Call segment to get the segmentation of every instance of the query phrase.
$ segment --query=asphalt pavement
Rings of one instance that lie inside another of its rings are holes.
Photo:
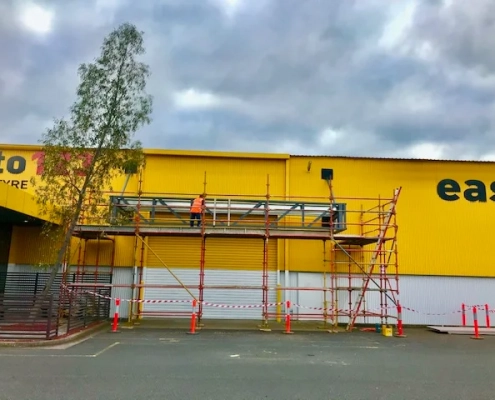
[[[259,399],[344,400],[477,399],[494,399],[495,337],[487,337],[483,340],[473,340],[468,337],[437,334],[421,330],[410,331],[407,338],[388,338],[376,333],[364,332],[330,334],[325,332],[285,334],[279,332],[203,331],[196,335],[188,335],[183,331],[138,328],[117,333],[102,332],[77,344],[59,346],[55,348],[0,348],[0,400],[131,400],[197,400],[255,400]]]

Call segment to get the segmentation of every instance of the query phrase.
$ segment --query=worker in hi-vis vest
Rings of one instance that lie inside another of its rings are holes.
[[[197,226],[200,227],[201,225],[202,206],[204,205],[204,196],[205,195],[201,194],[191,202],[190,215],[190,226],[194,228],[194,221],[197,220]]]

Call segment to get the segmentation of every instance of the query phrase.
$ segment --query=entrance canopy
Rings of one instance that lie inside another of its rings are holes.
[[[25,226],[31,226],[42,225],[46,220],[46,218],[40,215],[39,207],[33,195],[23,190],[11,186],[3,182],[0,182],[0,223]]]

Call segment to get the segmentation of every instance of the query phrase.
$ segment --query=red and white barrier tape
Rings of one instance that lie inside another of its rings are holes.
[[[220,308],[246,309],[278,306],[286,304],[285,302],[269,303],[264,305],[262,304],[240,305],[224,304],[220,304],[202,301],[201,303],[205,306]],[[192,303],[194,300],[169,300],[165,299],[161,300],[131,299],[119,299],[123,302],[150,304],[177,303]],[[408,307],[402,306],[402,310],[420,314],[427,316],[444,316],[453,314],[462,313],[462,310],[455,310],[450,312],[438,313],[431,313],[419,311]],[[320,311],[335,312],[349,312],[349,309],[339,309],[307,306],[293,303],[292,306],[298,308]],[[397,309],[397,306],[388,306],[364,310],[368,313],[385,310],[393,310]],[[84,291],[81,293],[86,293],[98,297],[114,301],[117,299],[115,298],[90,291]],[[469,309],[477,308],[481,311],[484,311],[485,305],[465,305],[466,310]],[[64,286],[67,291],[72,292],[74,291],[66,286]],[[495,309],[489,309],[488,313],[495,313]]]
[[[263,305],[264,304],[250,305],[236,305],[218,304],[206,302],[203,301],[202,304],[206,306],[209,306],[219,308],[232,308],[236,309],[257,308],[261,308],[264,306],[271,307],[284,304],[282,302],[278,303],[270,303]]]
[[[156,304],[165,303],[192,303],[193,300],[156,300],[134,299],[122,299],[120,300],[132,303]],[[219,304],[202,301],[201,304],[208,306],[220,308],[234,308],[238,309],[253,308],[262,308],[264,305],[260,304],[252,305],[239,305]],[[84,291],[84,292],[98,297],[107,299],[112,300],[116,300],[114,298],[89,291]],[[266,306],[271,307],[284,304],[281,302],[277,303],[270,303],[265,305]]]

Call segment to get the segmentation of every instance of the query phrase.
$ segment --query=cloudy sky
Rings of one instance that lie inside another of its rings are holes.
[[[145,33],[146,59],[152,70],[148,91],[154,96],[153,123],[137,133],[145,147],[165,148],[279,152],[295,154],[318,154],[495,160],[495,1],[489,0],[160,0],[0,0],[0,143],[35,143],[54,117],[66,116],[76,90],[78,65],[97,57],[103,37],[122,22],[132,22]]]

